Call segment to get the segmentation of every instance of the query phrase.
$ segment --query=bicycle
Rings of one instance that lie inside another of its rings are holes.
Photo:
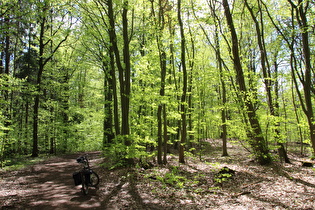
[[[73,178],[75,183],[75,186],[82,184],[82,188],[81,189],[84,195],[87,195],[88,193],[89,187],[92,187],[97,188],[97,187],[99,183],[99,178],[98,174],[91,169],[89,164],[89,160],[87,156],[87,154],[76,159],[78,163],[83,164],[83,169],[78,172],[76,172],[73,174]]]

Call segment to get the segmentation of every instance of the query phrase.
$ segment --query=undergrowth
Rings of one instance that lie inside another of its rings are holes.
[[[35,164],[44,160],[48,158],[48,156],[32,157],[31,157],[28,155],[22,155],[20,156],[8,159],[3,160],[1,164],[1,169],[5,171],[9,171],[22,169],[22,168]]]

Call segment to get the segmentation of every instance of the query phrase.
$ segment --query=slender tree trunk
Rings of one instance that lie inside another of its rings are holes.
[[[10,19],[7,17],[4,18],[4,23],[6,30],[4,33],[5,37],[4,42],[4,60],[5,58],[4,67],[4,74],[9,75],[10,75],[10,59],[11,55],[10,48],[10,31],[11,29],[10,24]],[[11,123],[11,113],[10,107],[12,103],[12,100],[9,99],[9,90],[7,85],[5,85],[6,87],[4,91],[3,90],[4,100],[6,101],[10,101],[10,105],[5,105],[5,108],[3,113],[5,117],[5,120],[4,125],[6,128],[10,127]],[[4,145],[7,146],[8,142],[8,135],[9,131],[10,130],[6,129],[4,131],[5,136],[3,138]],[[7,80],[9,80],[5,77],[4,79]]]
[[[157,156],[158,164],[167,164],[167,140],[168,142],[167,127],[166,105],[163,99],[165,95],[166,76],[167,72],[167,62],[166,53],[163,46],[162,39],[163,30],[165,29],[165,20],[164,18],[166,10],[162,0],[159,0],[159,10],[158,17],[155,17],[154,6],[153,0],[151,3],[151,11],[153,15],[156,31],[156,40],[158,48],[159,55],[160,71],[160,75],[161,81],[159,94],[161,98],[161,102],[158,106],[157,116],[158,126],[158,144],[157,148],[158,152]]]
[[[268,151],[268,148],[263,135],[254,106],[249,95],[250,94],[247,90],[243,71],[240,58],[238,44],[238,40],[231,13],[230,10],[229,5],[227,0],[222,0],[223,5],[226,19],[230,30],[232,41],[232,51],[234,66],[236,73],[236,78],[239,90],[242,95],[242,97],[245,107],[250,124],[250,128],[247,132],[247,135],[255,156],[260,164],[267,164],[271,162],[271,157]]]
[[[192,50],[190,50],[190,52],[187,48],[188,60],[189,72],[187,73],[188,81],[187,87],[188,95],[186,101],[187,99],[188,107],[188,111],[187,115],[188,121],[188,125],[189,137],[188,139],[190,148],[194,148],[192,144],[194,140],[193,125],[192,112],[193,114],[193,97],[192,93],[193,87],[193,75],[195,63],[195,51],[196,53],[194,35],[192,29],[191,30],[191,25],[192,24],[188,23],[188,28],[190,37],[191,45],[190,47],[186,47]],[[190,15],[188,13],[188,19]],[[195,150],[191,151],[194,152],[194,151]]]
[[[227,95],[225,79],[223,71],[223,68],[224,62],[221,56],[220,42],[219,39],[219,22],[217,14],[217,10],[215,7],[216,2],[212,0],[213,1],[208,1],[208,4],[210,8],[214,23],[215,27],[215,31],[214,44],[211,43],[211,39],[204,28],[200,24],[200,26],[213,50],[215,51],[217,62],[217,67],[219,70],[219,74],[221,86],[220,99],[222,102],[221,119],[222,127],[221,125],[222,130],[221,134],[222,142],[222,156],[228,156],[227,145],[227,105],[226,107],[227,99]],[[194,13],[195,17],[197,17],[195,10]]]
[[[44,46],[45,48],[44,40],[44,36],[46,24],[46,18],[47,17],[43,16],[40,23],[39,46],[39,54],[38,65],[39,67],[37,75],[36,84],[36,93],[34,101],[33,126],[33,142],[32,157],[36,157],[39,155],[38,144],[38,130],[39,110],[40,96],[41,88],[41,84],[42,74],[44,70]],[[43,7],[43,13],[48,10],[47,5]]]
[[[3,60],[4,58],[4,54],[3,50],[0,54],[0,74],[3,74],[4,72]]]
[[[263,24],[260,25],[253,10],[249,5],[247,0],[245,0],[245,5],[249,11],[253,20],[255,25],[258,45],[260,51],[261,59],[260,57],[262,72],[263,72],[265,89],[266,89],[267,99],[270,115],[275,117],[279,117],[278,110],[279,109],[277,101],[273,102],[274,101],[272,95],[272,77],[270,69],[270,67],[267,56],[267,52],[265,46],[264,35]],[[286,163],[290,163],[285,149],[281,139],[280,138],[280,132],[279,128],[280,124],[277,122],[275,125],[276,128],[274,130],[275,134],[274,137],[276,141],[279,146],[278,150],[279,152],[280,158],[285,160]],[[258,1],[259,9],[261,18],[262,20],[262,11],[260,1]],[[277,89],[279,88],[275,87],[275,91],[279,90]],[[276,76],[275,80],[279,79]],[[277,91],[276,94],[278,94]]]
[[[124,47],[123,51],[124,63],[123,77],[125,77],[121,80],[123,81],[124,91],[121,95],[122,101],[122,135],[129,135],[130,133],[129,120],[129,114],[130,94],[130,85],[131,87],[130,74],[131,69],[130,62],[130,55],[129,44],[128,23],[128,16],[127,18],[128,9],[129,5],[127,0],[125,0],[123,6],[123,19],[122,23],[123,27],[123,33]],[[128,140],[127,139],[126,144],[126,145],[130,145],[132,143]]]
[[[9,75],[10,63],[10,59],[11,55],[10,50],[10,35],[9,31],[10,27],[10,22],[9,18],[5,18],[5,25],[7,25],[7,27],[8,27],[6,32],[5,33],[5,46],[4,50],[5,58],[5,68],[4,73],[8,75]]]
[[[163,138],[162,131],[162,126],[163,128],[162,119],[162,113],[163,105],[161,104],[159,104],[158,109],[157,115],[158,127],[158,134],[157,132],[158,137],[157,154],[157,158],[158,164],[162,164],[163,163],[162,160],[162,136]]]
[[[111,69],[111,65],[107,64],[109,63],[104,62],[103,64],[104,74],[104,101],[105,99],[104,106],[104,112],[103,133],[103,145],[104,147],[111,143],[114,138],[113,125],[113,113],[114,115],[112,108],[114,107],[113,98],[113,87],[114,89],[113,80],[116,78],[112,78]]]
[[[222,156],[228,156],[227,145],[227,109],[226,105],[227,101],[227,97],[225,81],[223,72],[221,55],[219,39],[217,25],[217,21],[216,23],[215,36],[215,40],[216,56],[219,70],[220,74],[220,80],[222,92],[222,105],[223,107],[221,111],[222,131]]]
[[[120,134],[120,130],[119,111],[118,104],[117,91],[117,87],[115,69],[115,63],[114,50],[112,45],[111,44],[109,53],[110,55],[110,81],[109,81],[112,85],[113,101],[114,105],[113,103],[114,109],[113,107],[114,113],[114,122],[115,134],[116,136]]]
[[[42,89],[41,90],[42,81],[41,83],[42,77],[42,76],[45,66],[53,57],[56,52],[59,48],[67,39],[69,35],[68,33],[60,42],[59,40],[58,44],[54,47],[52,45],[52,39],[51,41],[52,36],[48,41],[45,33],[47,30],[48,25],[47,24],[47,14],[49,13],[50,7],[49,2],[45,1],[40,4],[39,5],[39,9],[41,9],[41,14],[39,17],[39,46],[38,71],[36,81],[36,94],[34,99],[33,128],[33,143],[32,156],[36,158],[39,154],[38,145],[38,129],[39,113],[40,97]],[[51,52],[49,55],[45,56],[44,52],[49,43],[51,44]],[[52,28],[52,25],[48,26]]]
[[[221,111],[222,129],[222,156],[228,156],[227,145],[227,115],[226,104],[227,100],[226,95],[226,89],[224,80],[223,75],[222,69],[222,65],[219,59],[220,78],[221,85],[222,91],[222,105],[223,107]]]
[[[280,158],[284,159],[285,163],[290,163],[290,160],[288,156],[287,151],[283,142],[282,143],[283,139],[280,138],[280,122],[277,122],[276,125],[275,131],[277,143],[279,147],[278,149],[278,153],[280,157]],[[280,108],[279,103],[279,85],[278,80],[276,80],[275,83],[275,99],[274,108],[275,112],[274,115],[279,118],[279,112]],[[275,60],[275,62],[274,66],[276,77],[277,78],[278,78],[278,65]]]
[[[294,47],[296,41],[294,35],[296,33],[292,33],[291,42],[289,40],[282,32],[278,26],[273,22],[274,25],[278,31],[282,36],[287,43],[290,49],[291,53],[291,62],[292,78],[300,101],[302,106],[303,111],[307,118],[309,127],[310,137],[312,145],[313,150],[313,154],[315,154],[315,126],[313,104],[312,99],[312,95],[315,91],[314,92],[312,77],[314,77],[311,61],[311,54],[309,44],[309,27],[307,17],[307,12],[310,7],[310,0],[305,1],[299,0],[296,6],[292,0],[288,0],[291,6],[291,16],[292,28],[296,27],[295,26],[295,19],[296,17],[300,29],[302,41],[303,62],[304,66],[304,72],[300,74],[296,67],[297,63],[297,59],[295,53],[296,48]],[[302,83],[303,89],[304,94],[302,94],[295,74],[299,75],[300,82]],[[271,20],[270,14],[268,14]],[[303,76],[300,75],[303,74]]]
[[[164,139],[163,144],[164,149],[163,160],[163,164],[167,164],[167,160],[168,144],[168,132],[167,125],[168,123],[167,119],[166,104],[163,104],[163,141]]]
[[[186,114],[187,106],[186,108],[187,92],[187,79],[186,56],[186,52],[185,50],[186,44],[184,31],[183,24],[181,16],[181,0],[178,0],[178,10],[177,12],[180,29],[181,45],[181,65],[183,72],[183,83],[181,101],[180,109],[181,115],[181,133],[179,149],[179,162],[181,163],[185,163],[185,157],[184,153],[187,135],[187,127]]]
[[[166,141],[167,135],[166,115],[166,109],[165,111],[166,106],[165,106],[164,102],[160,104],[159,103],[158,110],[158,163],[160,164],[165,163],[165,157],[163,162],[162,160],[163,152],[164,151],[165,153],[165,148],[163,151],[163,145],[168,142]],[[160,51],[160,59],[161,77],[160,94],[161,98],[165,96],[165,88],[166,70],[166,54],[163,50],[159,49]],[[165,137],[165,133],[166,131],[166,135]],[[160,45],[159,42],[158,45]]]

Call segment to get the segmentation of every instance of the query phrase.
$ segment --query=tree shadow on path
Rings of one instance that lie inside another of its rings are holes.
[[[54,157],[41,163],[29,167],[19,171],[10,172],[1,180],[0,195],[0,206],[4,209],[43,209],[47,210],[54,209],[74,209],[83,208],[91,209],[100,207],[100,202],[98,194],[96,190],[91,189],[87,197],[82,194],[79,186],[74,186],[74,182],[72,176],[73,172],[80,170],[81,166],[77,164],[76,159],[79,155],[77,154],[68,155],[59,157]],[[94,156],[98,156],[98,152],[92,155]]]

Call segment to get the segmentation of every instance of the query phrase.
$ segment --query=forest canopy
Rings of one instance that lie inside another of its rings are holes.
[[[310,0],[196,0],[1,0],[0,5],[0,158],[1,166],[11,156],[51,154],[79,151],[102,150],[120,164],[136,159],[156,158],[159,164],[167,163],[167,153],[177,153],[179,162],[184,163],[186,155],[204,155],[202,149],[206,139],[222,139],[222,155],[228,155],[227,142],[232,141],[243,145],[261,165],[269,163],[276,157],[270,151],[279,151],[278,156],[287,162],[286,148],[288,144],[310,145],[310,153],[315,154],[315,122],[314,117],[315,75],[315,2]]]

